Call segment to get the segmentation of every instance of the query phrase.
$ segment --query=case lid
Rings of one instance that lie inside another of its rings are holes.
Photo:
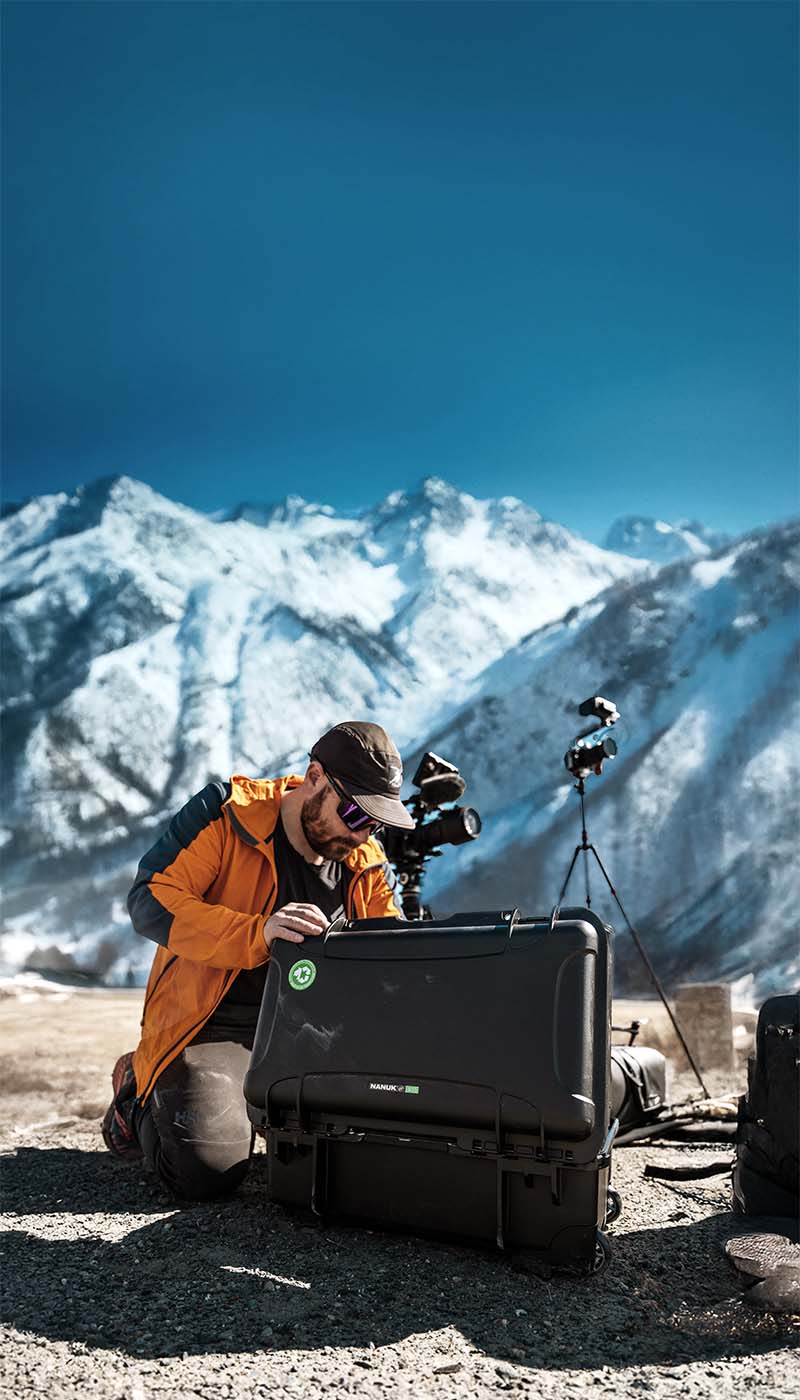
[[[521,919],[517,910],[462,914],[434,924],[365,919],[299,946],[281,942],[274,946],[245,1089],[246,1100],[275,1126],[306,1127],[379,1125],[450,1136],[472,1134],[478,1147],[531,1140],[548,1147],[569,1147],[575,1159],[592,1160],[607,1130],[610,1027],[610,932],[590,910],[564,910],[559,921]]]

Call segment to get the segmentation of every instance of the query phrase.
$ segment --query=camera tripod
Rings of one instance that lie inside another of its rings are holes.
[[[585,779],[579,776],[574,789],[579,793],[581,809],[581,840],[575,849],[562,885],[554,915],[557,916],[581,851],[584,857],[586,881],[586,907],[591,908],[589,852],[593,855],[615,902],[661,1000],[693,1072],[706,1098],[711,1097],[679,1024],[669,1004],[663,988],[636,930],[629,919],[613,884],[594,845],[589,842],[585,814]]]

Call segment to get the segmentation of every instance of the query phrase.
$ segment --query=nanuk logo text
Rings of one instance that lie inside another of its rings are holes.
[[[369,1086],[370,1090],[391,1091],[404,1092],[405,1086],[401,1084],[397,1084],[375,1083],[371,1082]]]

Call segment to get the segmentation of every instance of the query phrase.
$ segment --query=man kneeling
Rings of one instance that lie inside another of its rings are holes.
[[[139,1047],[119,1058],[112,1074],[114,1097],[101,1125],[106,1146],[121,1158],[142,1161],[175,1196],[194,1200],[211,1199],[234,1191],[247,1172],[254,1138],[242,1093],[272,945],[277,938],[297,943],[320,935],[340,912],[354,918],[402,916],[394,874],[377,837],[382,825],[413,828],[414,822],[399,799],[403,773],[399,752],[384,730],[372,723],[345,722],[328,731],[312,748],[306,774],[259,781],[239,776],[211,783],[185,805],[141,861],[127,904],[136,932],[159,943],[146,987]]]

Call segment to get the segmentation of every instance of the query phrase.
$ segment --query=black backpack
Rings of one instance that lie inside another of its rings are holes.
[[[761,1007],[757,1025],[755,1054],[748,1061],[748,1093],[739,1099],[736,1149],[732,1185],[732,1209],[738,1215],[791,1217],[796,1223],[800,1214],[800,1179],[798,1161],[800,1149],[800,994],[773,996]]]

